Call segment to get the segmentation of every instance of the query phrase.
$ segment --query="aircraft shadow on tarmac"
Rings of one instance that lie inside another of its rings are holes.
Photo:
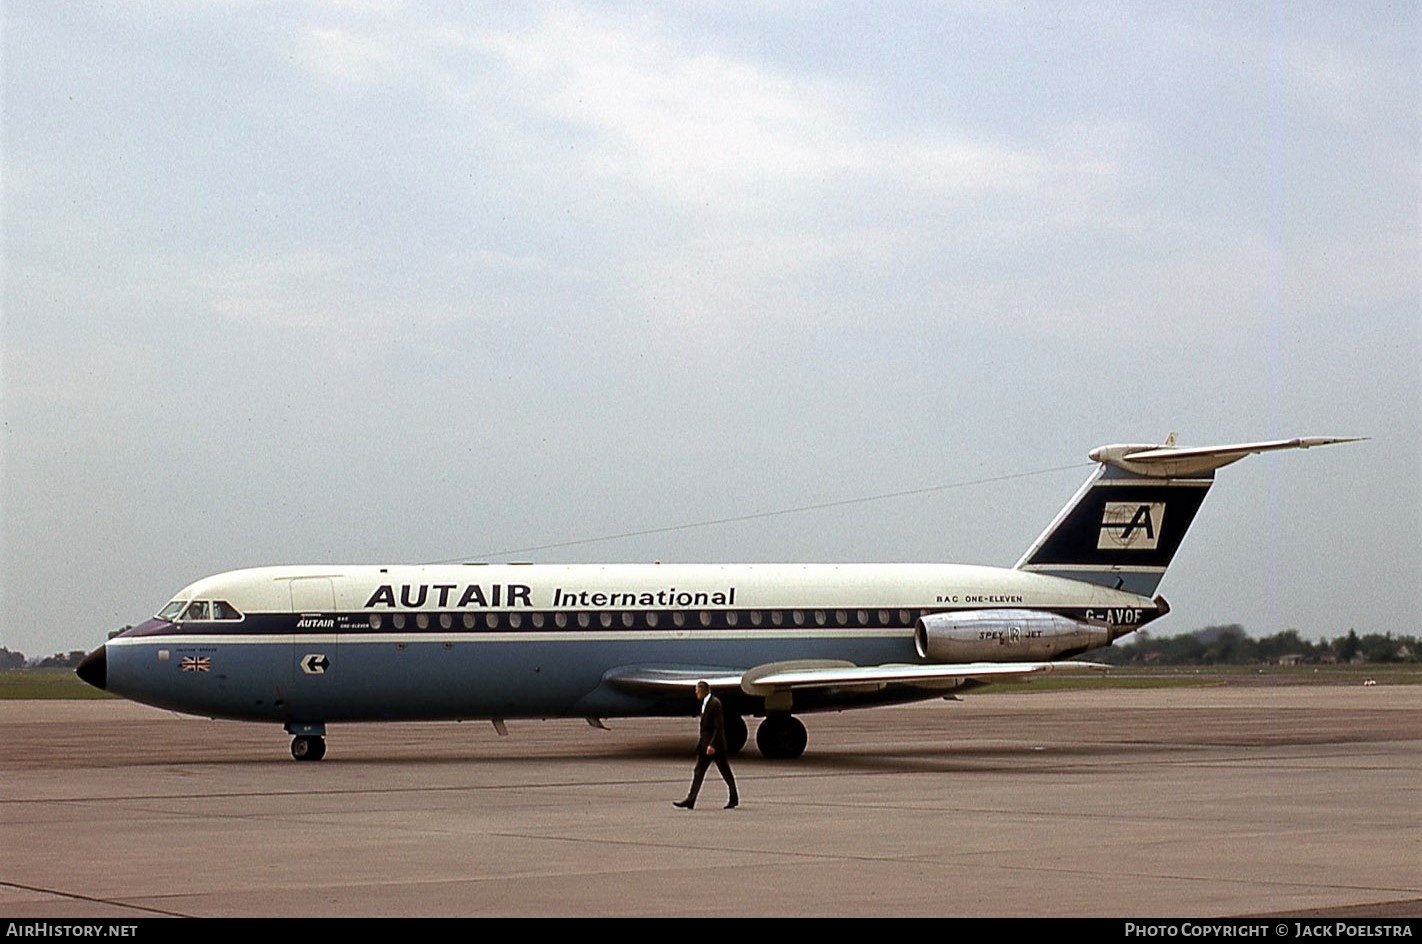
[[[1098,744],[1038,746],[1025,743],[896,746],[868,751],[828,747],[793,760],[766,760],[750,749],[734,756],[736,770],[813,775],[830,772],[970,773],[974,772],[1059,773],[1062,766],[1089,767],[1108,762],[1118,764],[1133,754],[1141,756],[1126,762],[1137,763],[1147,755],[1158,755],[1158,746]],[[694,742],[678,738],[643,739],[631,744],[548,749],[511,746],[506,754],[486,744],[447,743],[413,755],[406,750],[381,751],[373,745],[336,746],[319,765],[300,765],[312,771],[355,764],[378,767],[436,767],[463,766],[515,768],[533,763],[574,769],[612,764],[662,768],[672,765],[689,768],[694,761]],[[225,755],[210,748],[174,754],[164,749],[146,757],[129,758],[125,763],[135,766],[186,764],[241,766],[260,764],[292,767],[292,761],[273,750],[269,756],[257,755],[245,746]]]

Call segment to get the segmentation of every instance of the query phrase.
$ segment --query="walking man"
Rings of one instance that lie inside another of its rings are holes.
[[[708,682],[702,680],[697,682],[695,689],[696,695],[701,701],[700,732],[695,769],[689,793],[684,800],[674,802],[673,806],[688,810],[693,809],[708,766],[714,762],[727,785],[729,796],[725,809],[735,809],[738,805],[738,793],[730,766],[725,733],[725,724],[722,703],[711,692]]]

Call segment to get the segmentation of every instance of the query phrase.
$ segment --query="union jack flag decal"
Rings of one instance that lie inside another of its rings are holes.
[[[211,657],[183,657],[181,660],[181,670],[185,672],[209,672],[211,668]]]

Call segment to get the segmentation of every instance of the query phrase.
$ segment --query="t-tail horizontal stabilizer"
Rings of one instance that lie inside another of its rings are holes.
[[[1152,596],[1212,484],[1215,470],[1254,453],[1358,441],[1360,437],[1312,437],[1207,447],[1175,448],[1173,433],[1165,444],[1123,444],[1098,447],[1088,454],[1101,465],[1015,566],[1020,570],[1043,573],[1107,586],[1146,596]]]

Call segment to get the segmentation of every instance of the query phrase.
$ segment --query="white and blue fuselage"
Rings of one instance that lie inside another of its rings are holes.
[[[479,565],[256,568],[207,577],[183,589],[162,615],[125,631],[107,642],[106,689],[160,707],[224,718],[292,722],[686,715],[689,705],[679,690],[661,693],[619,683],[618,670],[684,670],[691,675],[720,675],[786,661],[831,660],[861,665],[930,663],[914,646],[921,619],[926,616],[999,610],[1044,612],[1099,628],[1051,654],[1011,628],[985,630],[980,653],[997,661],[1058,657],[1098,645],[1135,628],[1159,614],[1158,603],[1093,584],[1011,570],[960,565]],[[796,711],[932,696],[933,691],[884,689],[874,692],[803,692]]]
[[[1063,660],[1108,644],[1169,610],[1155,590],[1220,468],[1253,452],[1310,447],[1342,440],[1317,438],[1187,449],[1176,448],[1172,440],[1163,445],[1118,445],[1092,450],[1098,469],[1012,569],[946,564],[547,565],[293,566],[239,570],[204,578],[182,589],[158,615],[111,638],[82,662],[78,674],[89,683],[145,704],[211,717],[282,723],[293,736],[293,756],[319,760],[327,722],[492,719],[583,717],[598,725],[602,718],[692,714],[695,683],[705,679],[724,704],[733,751],[746,739],[744,716],[764,717],[755,740],[767,757],[799,757],[806,735],[795,714],[935,698],[988,682],[1097,666]]]

